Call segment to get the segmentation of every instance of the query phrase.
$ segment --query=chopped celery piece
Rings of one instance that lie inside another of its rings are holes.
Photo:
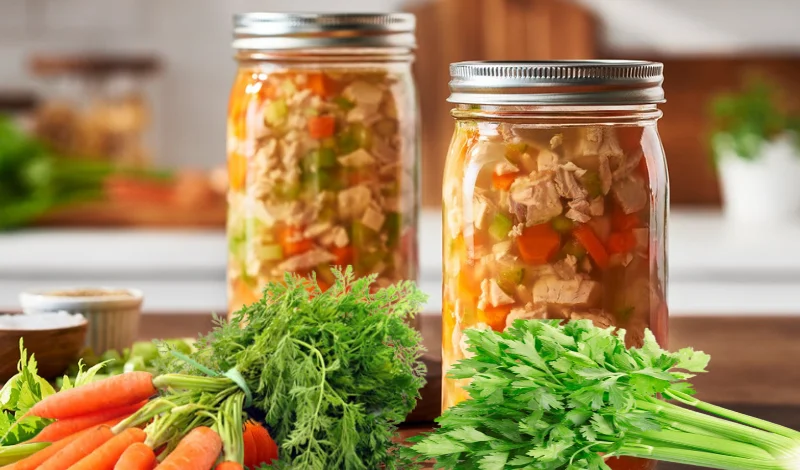
[[[499,275],[498,284],[506,293],[511,294],[516,290],[516,286],[522,282],[524,275],[524,268],[520,267],[514,266],[502,270]]]
[[[306,170],[314,170],[322,168],[329,168],[335,166],[337,162],[335,152],[331,148],[324,148],[315,149],[308,153],[304,159],[304,166]]]
[[[370,252],[366,251],[358,251],[356,254],[356,261],[358,269],[362,272],[367,272],[373,269],[380,262],[385,258],[386,254],[384,251],[380,250]]]
[[[307,117],[314,117],[319,115],[319,111],[315,108],[306,108],[304,111],[304,115]]]
[[[284,182],[280,182],[275,186],[274,193],[278,199],[289,201],[296,199],[299,196],[301,188],[299,184],[294,182],[290,183]]]
[[[283,250],[281,246],[277,244],[260,245],[256,252],[258,259],[266,261],[275,261],[283,259]]]
[[[571,232],[574,227],[574,224],[572,220],[562,215],[560,215],[552,219],[551,224],[554,230],[562,234]]]
[[[602,182],[598,172],[593,170],[587,170],[583,175],[579,177],[580,181],[588,193],[591,198],[595,198],[602,195]]]
[[[340,155],[346,155],[351,153],[358,149],[359,147],[358,143],[353,135],[346,131],[341,133],[337,137],[337,150]]]
[[[350,235],[354,246],[358,249],[363,249],[376,244],[378,240],[378,233],[365,225],[359,221],[354,221],[351,227],[351,233]]]
[[[267,124],[277,126],[283,124],[286,119],[288,112],[288,108],[285,100],[279,99],[268,103],[264,112],[264,119]]]
[[[295,84],[290,80],[286,80],[282,82],[280,86],[285,95],[290,96],[294,94],[297,90],[297,88]]]
[[[393,248],[397,246],[400,239],[400,234],[402,226],[401,224],[402,220],[400,214],[396,212],[390,212],[386,214],[386,218],[383,227],[387,235],[387,247]]]
[[[349,126],[337,136],[337,141],[338,151],[340,155],[345,155],[351,153],[360,148],[370,149],[372,142],[372,134],[370,130],[360,123],[356,123]]]
[[[328,171],[320,170],[318,171],[311,171],[303,173],[303,180],[305,188],[310,189],[316,192],[324,191],[333,189],[333,179]]]
[[[355,103],[352,101],[342,96],[338,96],[333,99],[334,103],[341,109],[345,111],[349,111],[355,107]]]
[[[354,123],[352,127],[351,131],[354,137],[360,148],[370,149],[372,144],[372,133],[370,129],[359,123]]]
[[[583,258],[586,254],[586,250],[580,243],[575,240],[570,240],[563,245],[562,252],[566,255],[570,255],[574,256],[579,259]]]
[[[321,140],[320,143],[321,148],[328,149],[329,149],[335,152],[335,151],[337,147],[337,142],[335,138],[331,137],[328,137]]]
[[[523,142],[519,143],[510,143],[506,145],[505,157],[513,163],[517,163],[521,155],[526,152],[528,148],[528,144]]]
[[[496,214],[488,230],[490,236],[496,241],[501,241],[508,238],[508,235],[513,225],[510,218],[503,214]]]

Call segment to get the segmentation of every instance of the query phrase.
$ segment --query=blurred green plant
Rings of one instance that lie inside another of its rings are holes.
[[[712,100],[710,112],[713,124],[713,130],[711,136],[711,146],[716,162],[724,155],[736,155],[743,159],[753,161],[758,159],[763,144],[787,133],[800,137],[800,116],[791,113],[779,106],[779,86],[762,78],[750,78],[741,92],[720,94]],[[800,139],[795,138],[795,142],[800,152]]]
[[[52,153],[43,143],[19,129],[11,119],[0,115],[0,230],[18,227],[26,224],[54,209],[72,203],[103,198],[103,182],[113,169],[108,163],[62,158]]]

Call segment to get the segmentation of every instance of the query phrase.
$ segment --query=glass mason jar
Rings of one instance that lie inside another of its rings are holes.
[[[377,274],[379,287],[401,280],[416,280],[417,268],[418,166],[419,159],[417,98],[411,71],[413,57],[415,17],[408,14],[350,14],[346,15],[253,13],[236,16],[234,46],[239,67],[230,97],[227,138],[229,185],[228,237],[229,245],[228,284],[229,313],[258,299],[266,282],[282,279],[286,272],[315,277],[323,290],[333,282],[331,265],[352,265],[357,276]]]
[[[625,328],[628,346],[641,344],[645,328],[650,328],[663,345],[667,338],[666,278],[666,225],[668,213],[668,182],[666,161],[655,123],[661,114],[655,103],[663,102],[661,63],[622,61],[528,63],[478,62],[452,64],[451,101],[456,127],[445,166],[443,198],[443,365],[445,372],[456,361],[469,356],[463,333],[468,328],[503,330],[516,319],[591,319],[597,326]],[[468,398],[461,380],[443,379],[443,409]],[[653,467],[651,462],[623,459],[608,462],[615,469]]]

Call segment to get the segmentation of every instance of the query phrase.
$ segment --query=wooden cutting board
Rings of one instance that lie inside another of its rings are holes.
[[[50,213],[37,221],[34,225],[42,227],[54,227],[87,228],[92,227],[103,228],[120,227],[153,228],[221,229],[225,227],[227,206],[224,200],[209,202],[201,206],[164,205],[130,202],[124,203],[111,201],[90,203],[73,206]]]

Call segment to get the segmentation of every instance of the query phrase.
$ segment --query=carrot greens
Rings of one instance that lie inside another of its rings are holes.
[[[740,470],[799,469],[800,465],[800,432],[697,400],[687,379],[706,368],[710,356],[687,348],[673,353],[661,349],[648,329],[642,348],[625,349],[624,332],[594,327],[588,320],[570,322],[518,320],[503,333],[474,329],[466,331],[472,356],[456,363],[449,376],[470,381],[466,388],[471,398],[445,411],[438,421],[439,427],[434,433],[414,439],[413,451],[419,459],[437,459],[436,468],[495,470],[510,469],[608,469],[604,459],[615,456],[640,457],[719,469]]]

